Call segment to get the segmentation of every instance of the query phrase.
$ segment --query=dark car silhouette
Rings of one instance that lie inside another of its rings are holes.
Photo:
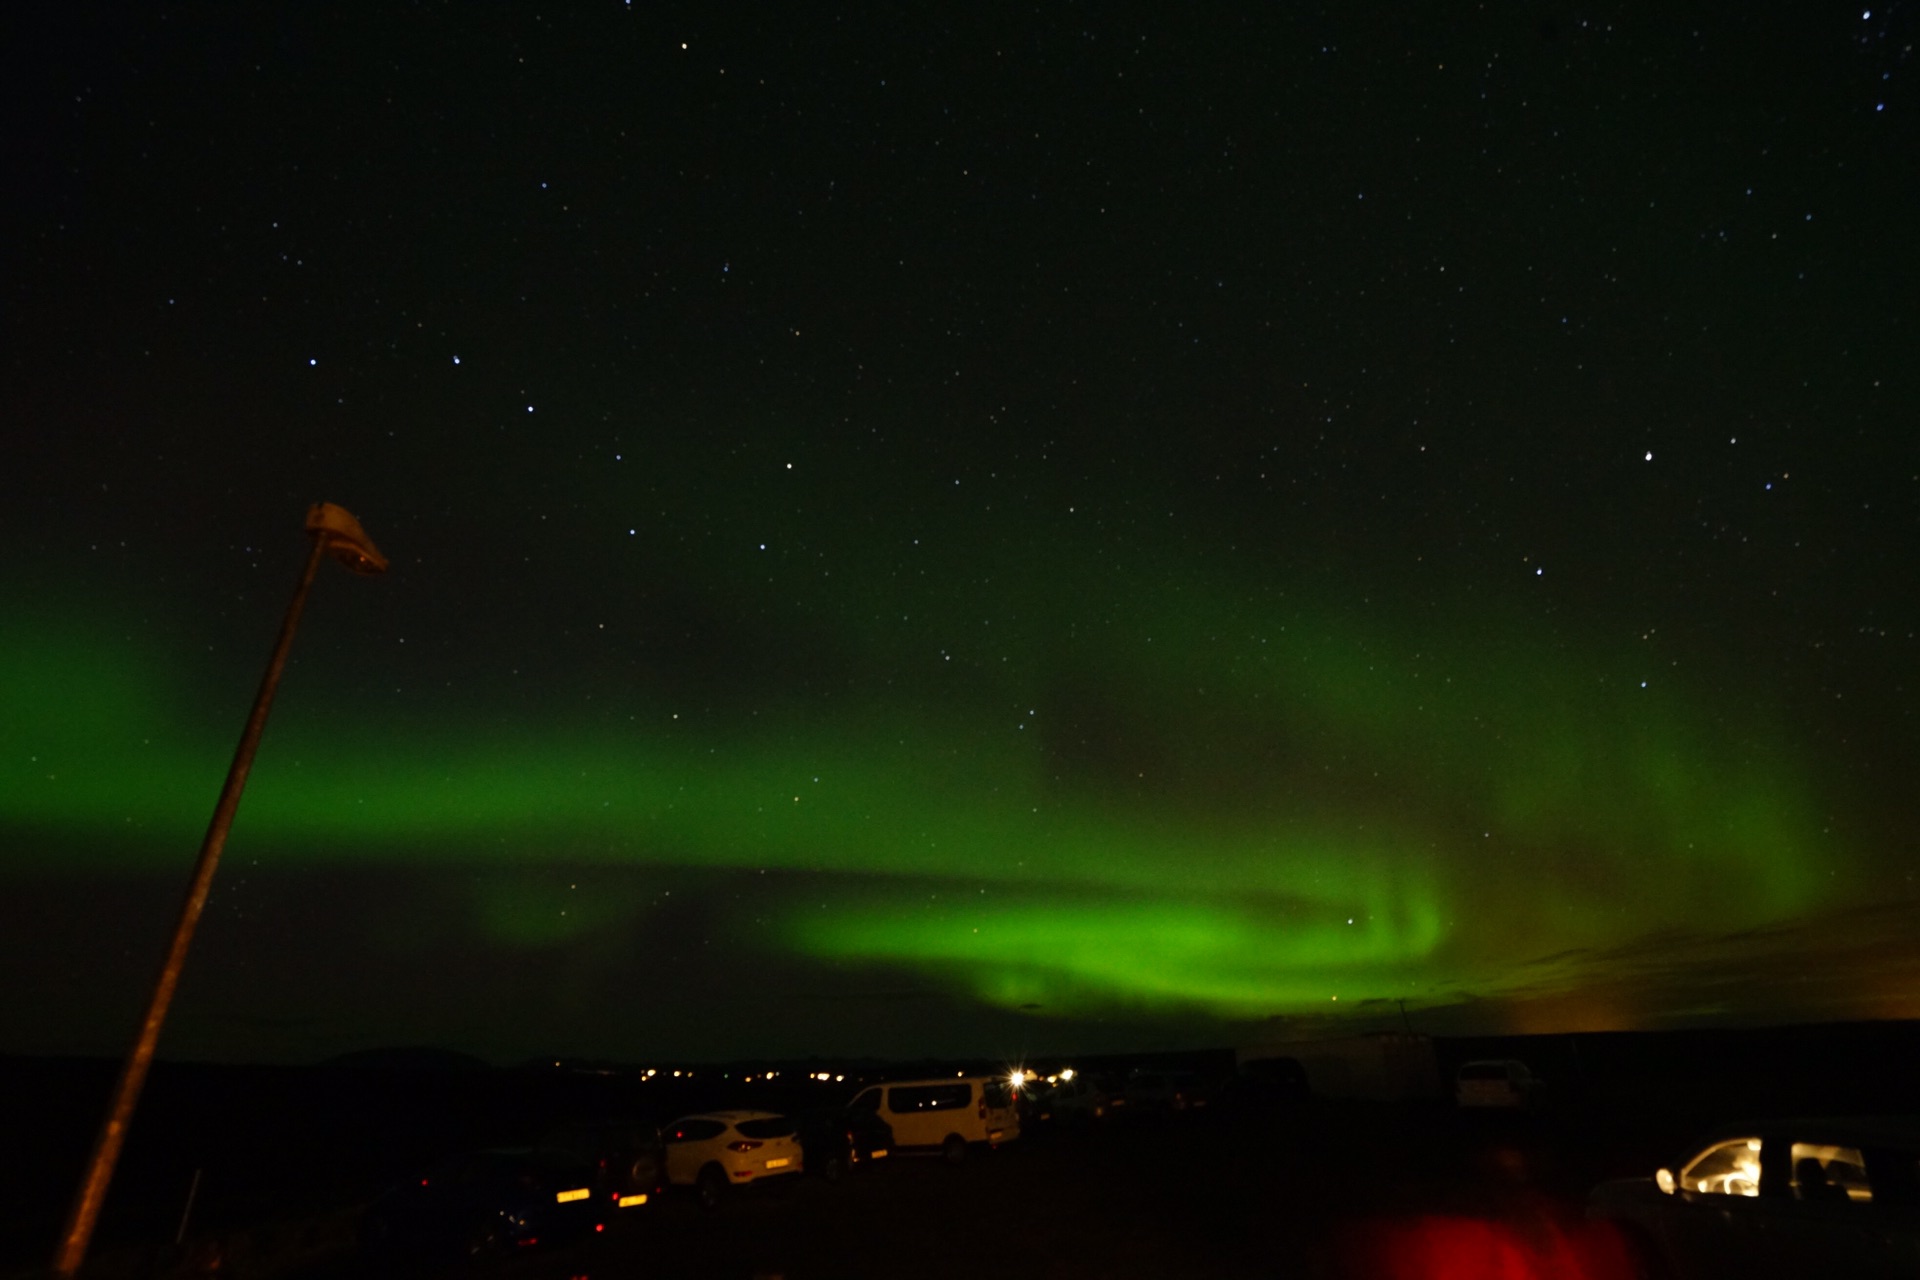
[[[1601,1184],[1588,1199],[1588,1216],[1615,1225],[1646,1274],[1684,1279],[1727,1276],[1844,1276],[1851,1280],[1882,1280],[1920,1275],[1920,1120],[1911,1117],[1784,1119],[1733,1125],[1698,1143],[1653,1177],[1616,1180]]]
[[[602,1231],[609,1213],[594,1197],[592,1170],[575,1163],[554,1161],[528,1148],[482,1150],[452,1157],[388,1189],[373,1201],[362,1218],[362,1249],[375,1260],[390,1261],[409,1256],[478,1258],[501,1255],[592,1236]]]
[[[838,1108],[817,1110],[796,1115],[794,1120],[804,1153],[805,1171],[831,1182],[850,1172],[867,1168],[891,1155],[894,1140],[891,1126],[871,1110]]]
[[[596,1119],[569,1123],[548,1129],[536,1143],[532,1152],[537,1160],[555,1168],[577,1168],[582,1170],[602,1211],[625,1218],[633,1209],[655,1202],[666,1183],[664,1146],[658,1126],[650,1121],[635,1119]]]

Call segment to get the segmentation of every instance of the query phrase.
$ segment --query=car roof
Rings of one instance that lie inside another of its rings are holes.
[[[974,1083],[987,1083],[1002,1077],[987,1075],[972,1075],[968,1076],[937,1077],[901,1080],[887,1080],[878,1083],[888,1086],[921,1086],[950,1085]]]
[[[1708,1136],[1707,1141],[1717,1141],[1740,1137],[1785,1138],[1850,1146],[1892,1146],[1920,1149],[1920,1116],[1897,1115],[1893,1116],[1812,1116],[1776,1118],[1721,1125]]]

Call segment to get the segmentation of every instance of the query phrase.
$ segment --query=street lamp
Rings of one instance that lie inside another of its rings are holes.
[[[147,1075],[195,928],[202,913],[304,606],[322,557],[329,553],[357,574],[383,573],[388,564],[352,514],[331,503],[315,503],[306,514],[305,530],[313,541],[299,583],[285,615],[265,673],[207,830],[167,956],[157,979],[139,1034],[125,1061],[84,1178],[76,1194],[54,1263],[54,1275],[71,1278],[82,1264],[138,1098]]]

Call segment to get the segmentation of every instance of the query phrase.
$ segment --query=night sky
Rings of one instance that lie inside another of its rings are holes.
[[[1896,4],[721,6],[570,4],[15,6],[5,18],[0,743],[0,1051],[120,1053],[129,1039],[303,554],[308,503],[348,507],[393,561],[378,580],[322,569],[162,1047],[163,1057],[300,1061],[381,1045],[443,1045],[496,1060],[1150,1050],[1401,1024],[1437,1032],[1544,1032],[1920,1016],[1915,558],[1920,390],[1920,8]]]

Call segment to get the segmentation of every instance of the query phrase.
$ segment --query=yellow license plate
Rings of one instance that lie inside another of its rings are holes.
[[[789,1158],[781,1157],[776,1157],[766,1161],[766,1168],[771,1169],[786,1167],[790,1162]]]
[[[617,1203],[620,1208],[632,1207],[646,1204],[648,1200],[648,1194],[636,1194],[619,1197]]]
[[[591,1193],[589,1188],[577,1188],[579,1189],[563,1190],[556,1193],[556,1202],[563,1203],[578,1201],[587,1199]]]
[[[889,1149],[882,1149],[871,1152],[870,1157],[872,1159],[886,1158],[889,1154]]]

